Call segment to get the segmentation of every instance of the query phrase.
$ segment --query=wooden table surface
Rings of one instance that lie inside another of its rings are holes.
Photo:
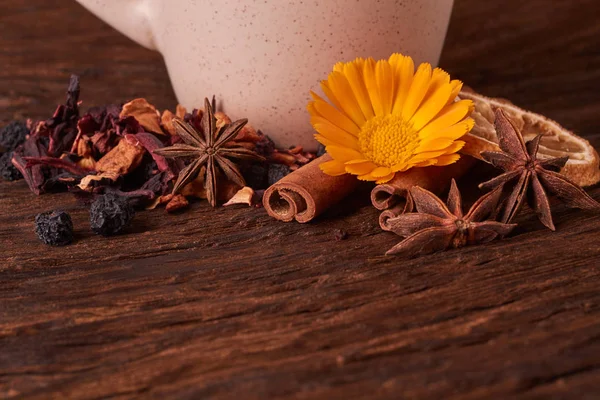
[[[210,209],[206,203],[195,203],[189,212],[167,216],[163,210],[140,212],[127,234],[105,240],[90,233],[86,209],[69,194],[34,196],[22,182],[0,184],[0,398],[191,398],[283,399],[418,398],[447,399],[535,398],[600,399],[600,216],[555,206],[556,233],[546,231],[531,213],[522,216],[517,232],[505,241],[409,260],[382,256],[399,238],[379,230],[376,212],[361,198],[308,225],[272,221],[262,209]],[[507,0],[503,1],[457,0],[441,65],[454,75],[485,94],[504,97],[557,120],[600,146],[600,30],[598,1]],[[133,44],[70,0],[1,0],[0,9],[0,119],[46,118],[63,99],[69,73],[81,74],[85,105],[103,104],[144,96],[161,108],[177,104],[160,56]],[[40,243],[32,232],[34,214],[61,206],[73,214],[77,241],[67,248],[51,248]],[[338,228],[348,231],[349,239],[336,242],[333,231]],[[589,192],[600,200],[600,188]]]

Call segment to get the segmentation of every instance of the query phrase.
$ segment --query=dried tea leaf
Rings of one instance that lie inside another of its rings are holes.
[[[165,135],[161,127],[161,119],[160,114],[157,109],[143,98],[137,98],[125,104],[120,114],[120,119],[124,119],[128,117],[134,117],[146,131]]]
[[[141,163],[145,150],[133,135],[126,135],[119,143],[119,144],[96,163],[96,170],[102,173],[106,172],[121,175],[127,174],[135,169]]]

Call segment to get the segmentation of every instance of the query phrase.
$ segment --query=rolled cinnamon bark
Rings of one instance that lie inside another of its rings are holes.
[[[330,156],[326,154],[288,175],[267,189],[263,198],[263,204],[269,215],[281,221],[288,222],[295,220],[301,223],[307,223],[333,205],[339,202],[357,187],[359,182],[355,176],[348,174],[337,176],[330,176],[323,173],[319,167],[322,163],[331,160]]]
[[[391,231],[391,227],[388,223],[390,219],[397,217],[402,214],[413,211],[413,202],[411,196],[407,196],[404,204],[399,204],[389,209],[385,210],[380,214],[379,219],[379,223],[382,230],[387,231]]]
[[[395,177],[389,182],[376,186],[371,193],[371,200],[374,207],[380,210],[387,210],[405,202],[408,191],[414,186],[419,186],[435,193],[441,192],[449,186],[452,178],[456,179],[463,175],[473,166],[476,160],[471,157],[463,155],[460,160],[455,163],[448,166],[440,167],[413,168],[404,173],[397,173]]]

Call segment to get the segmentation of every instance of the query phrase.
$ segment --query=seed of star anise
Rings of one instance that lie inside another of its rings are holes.
[[[501,194],[501,190],[495,190],[486,194],[476,201],[467,214],[463,215],[461,195],[453,179],[448,197],[447,205],[432,193],[420,187],[415,186],[409,191],[417,212],[402,214],[387,221],[387,230],[406,238],[389,250],[386,254],[391,255],[402,255],[410,257],[437,252],[452,248],[458,248],[468,245],[481,244],[509,234],[516,225],[503,223],[486,219],[493,215]]]
[[[547,191],[553,193],[566,204],[571,207],[585,209],[600,209],[600,205],[593,199],[580,187],[558,172],[562,169],[568,160],[568,156],[548,159],[536,159],[542,134],[526,143],[521,133],[501,109],[495,111],[495,127],[502,152],[494,152],[488,151],[480,153],[487,162],[506,172],[480,185],[481,189],[492,189],[503,187],[511,191],[505,201],[500,221],[507,223],[511,221],[521,208],[525,197],[530,206],[536,213],[543,224],[551,230],[555,230],[548,198]]]
[[[245,186],[245,181],[237,167],[230,159],[248,159],[263,160],[265,159],[252,151],[240,146],[228,145],[247,123],[247,119],[242,119],[218,128],[213,109],[208,99],[205,99],[205,111],[200,122],[201,130],[197,131],[193,126],[178,118],[173,118],[173,124],[177,133],[185,143],[155,150],[154,153],[169,158],[181,158],[192,159],[191,163],[180,172],[173,189],[173,194],[178,193],[182,188],[195,179],[201,171],[205,171],[204,183],[209,203],[215,208],[217,201],[217,179],[219,175],[218,170],[222,171],[227,179],[241,186]]]

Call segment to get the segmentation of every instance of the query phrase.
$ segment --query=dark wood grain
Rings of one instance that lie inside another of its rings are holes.
[[[600,397],[600,217],[555,205],[556,234],[544,230],[531,213],[523,214],[517,232],[505,241],[409,260],[381,256],[399,238],[379,230],[376,213],[361,196],[308,225],[277,223],[261,209],[231,208],[213,210],[204,203],[194,203],[190,211],[170,216],[159,210],[139,213],[127,234],[111,238],[96,237],[89,230],[86,208],[68,194],[34,196],[20,183],[0,183],[0,398],[292,398],[318,399],[385,398],[479,399],[534,398],[594,399]],[[600,146],[600,49],[597,0],[553,3],[543,0],[493,2],[457,0],[442,66],[484,93],[505,97],[558,120]],[[84,100],[89,106],[144,96],[160,107],[173,107],[176,103],[160,56],[134,45],[71,1],[47,0],[0,0],[0,119],[47,117],[62,99],[69,73],[82,74]],[[73,214],[77,243],[64,249],[41,245],[33,233],[33,215],[60,206]],[[335,241],[335,228],[349,232],[347,241]],[[600,200],[600,188],[589,192]]]

